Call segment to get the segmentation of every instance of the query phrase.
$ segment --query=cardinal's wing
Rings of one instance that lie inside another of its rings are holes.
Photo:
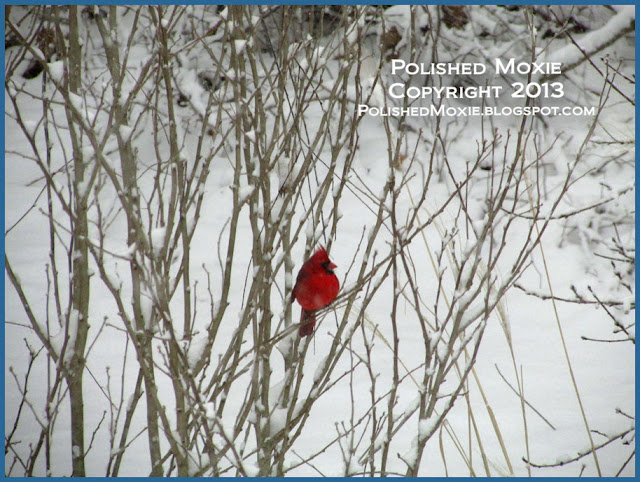
[[[296,298],[299,287],[304,280],[310,277],[310,275],[307,270],[303,267],[299,272],[296,279],[296,282],[292,291],[291,298],[293,302]]]

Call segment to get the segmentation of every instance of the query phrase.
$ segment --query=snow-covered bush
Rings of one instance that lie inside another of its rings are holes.
[[[6,368],[5,475],[283,476],[288,475],[526,475],[549,459],[559,473],[578,473],[568,462],[588,459],[588,475],[633,471],[634,450],[605,451],[633,441],[633,392],[626,379],[635,341],[634,214],[634,7],[578,6],[110,6],[6,8],[5,112],[6,130]],[[547,105],[543,99],[389,98],[389,86],[472,88],[533,80],[532,74],[423,76],[393,72],[393,61],[420,64],[465,62],[492,63],[496,57],[524,62],[563,62],[563,72],[534,78],[562,82],[566,96],[549,104],[565,107],[593,106],[594,115],[581,117],[510,116],[502,118],[357,114],[360,104],[380,108],[497,106],[526,107]],[[290,299],[297,270],[318,244],[324,244],[337,268],[342,290],[333,304],[319,312],[314,337],[298,338],[299,306]],[[608,386],[595,374],[581,385],[593,345],[613,328],[616,343],[596,344],[611,361],[604,374],[627,384],[606,403],[596,397]],[[547,443],[550,422],[537,409],[552,417],[565,409],[579,415],[557,429],[556,444]],[[544,383],[553,380],[562,365],[562,397],[549,401]],[[568,322],[576,317],[589,319],[584,328]],[[541,353],[552,346],[561,356]]]

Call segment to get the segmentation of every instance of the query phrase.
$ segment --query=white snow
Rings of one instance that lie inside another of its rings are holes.
[[[245,48],[247,41],[245,40],[236,40],[234,41],[235,45],[236,53],[238,53],[238,54],[242,53]]]
[[[419,438],[423,440],[431,436],[437,427],[437,417],[433,417],[426,419],[421,419],[418,426],[419,430]]]
[[[152,316],[153,308],[154,304],[152,296],[147,290],[143,290],[140,299],[140,306],[142,317],[144,321],[146,330],[152,329],[152,323],[153,319]]]
[[[166,235],[166,226],[162,226],[152,229],[150,233],[150,238],[154,255],[159,255],[162,250],[164,246]]]
[[[60,60],[58,61],[52,62],[48,64],[48,68],[49,74],[56,84],[61,84],[64,79],[64,61]]]
[[[584,59],[584,55],[581,51],[590,52],[598,50],[607,43],[622,30],[632,25],[635,20],[635,5],[624,5],[617,8],[618,13],[609,20],[606,25],[597,30],[586,33],[578,38],[580,49],[576,47],[572,42],[564,47],[559,49],[548,55],[544,60],[548,62],[562,62],[565,67],[573,64]]]
[[[215,420],[216,416],[215,406],[213,402],[207,402],[205,405],[205,417],[210,420]]]
[[[279,408],[275,409],[269,418],[269,432],[272,436],[276,434],[283,429],[286,425],[287,418],[288,408]]]
[[[190,472],[207,465],[205,428],[215,432],[211,444],[217,454],[232,440],[220,463],[231,477],[239,466],[251,477],[259,474],[255,431],[264,428],[272,437],[285,427],[289,407],[283,407],[285,392],[300,380],[293,418],[307,402],[313,406],[283,465],[295,476],[340,475],[369,471],[368,452],[372,444],[378,468],[384,443],[390,443],[388,470],[404,475],[407,463],[421,462],[419,476],[445,476],[443,452],[450,476],[470,475],[453,437],[457,437],[478,476],[486,474],[469,415],[472,410],[493,475],[528,476],[522,404],[495,369],[556,427],[554,431],[527,405],[527,440],[532,462],[554,462],[587,450],[589,442],[563,352],[566,346],[595,444],[631,428],[635,414],[635,344],[620,339],[635,340],[635,262],[611,264],[609,257],[635,256],[635,109],[613,91],[573,176],[568,195],[551,215],[552,200],[562,187],[563,175],[573,166],[592,119],[572,117],[535,118],[525,159],[541,163],[530,168],[531,192],[543,198],[542,214],[549,219],[541,250],[535,249],[516,283],[489,318],[483,314],[488,289],[490,304],[508,278],[530,223],[531,205],[517,202],[503,257],[491,273],[492,288],[483,285],[475,300],[470,300],[488,263],[473,275],[470,269],[476,255],[485,263],[499,247],[510,213],[500,212],[493,239],[477,245],[477,235],[489,221],[487,190],[504,172],[501,158],[513,159],[520,118],[436,118],[362,117],[355,142],[332,157],[345,138],[333,114],[323,128],[330,133],[325,144],[311,144],[332,101],[326,89],[336,85],[339,102],[352,103],[358,90],[351,76],[343,90],[338,70],[359,47],[369,58],[361,63],[361,86],[367,98],[381,64],[373,29],[363,17],[340,28],[335,39],[302,36],[288,47],[299,67],[319,60],[322,75],[300,105],[290,82],[286,86],[287,101],[278,106],[271,84],[278,75],[271,55],[252,47],[264,15],[248,15],[251,41],[235,40],[234,48],[246,58],[256,53],[257,74],[250,68],[235,77],[222,27],[183,48],[188,28],[203,21],[209,29],[229,16],[229,6],[220,12],[189,5],[171,40],[173,86],[188,98],[187,106],[174,105],[180,164],[169,165],[167,99],[154,97],[159,86],[147,83],[130,105],[129,123],[105,130],[112,86],[100,47],[87,32],[84,90],[69,99],[85,123],[96,120],[96,145],[83,138],[83,153],[88,163],[105,162],[124,190],[116,133],[131,141],[136,154],[139,208],[134,215],[153,250],[146,253],[144,239],[129,243],[131,232],[112,181],[101,167],[97,179],[78,179],[77,188],[89,197],[89,239],[98,259],[90,255],[91,297],[88,321],[69,308],[69,265],[75,255],[69,229],[69,214],[59,205],[75,178],[62,94],[50,85],[43,95],[41,79],[10,78],[5,95],[5,250],[36,319],[34,328],[47,335],[54,353],[69,362],[81,323],[90,323],[84,388],[87,444],[96,429],[92,450],[85,454],[88,476],[105,475],[109,454],[115,456],[126,409],[133,406],[138,368],[137,341],[151,335],[159,402],[166,411],[169,427],[160,426],[163,455],[170,447],[167,437],[176,437],[174,382],[185,384],[195,447],[187,452]],[[520,59],[530,38],[525,26],[495,20],[525,14],[494,6],[465,6],[472,14],[464,30],[439,26],[443,60],[491,62],[492,56]],[[307,246],[331,243],[331,259],[339,266],[340,300],[319,313],[313,336],[300,342],[295,325],[300,319],[300,305],[289,300]],[[5,426],[12,427],[22,396],[10,369],[23,384],[28,360],[42,345],[5,270]],[[19,422],[13,448],[26,457],[47,419],[44,407],[57,367],[40,351],[29,378],[28,401],[33,405]],[[33,475],[70,476],[71,457],[81,449],[70,444],[68,402],[65,383],[49,408],[58,412],[51,440],[51,472],[39,461]],[[599,49],[634,21],[635,6],[592,7],[587,33],[571,33],[584,49]],[[172,247],[174,232],[164,227],[175,207],[168,193],[186,190],[188,177],[204,175],[203,161],[211,154],[206,183],[191,192],[202,204],[198,219],[192,204],[186,215],[187,231],[193,237],[188,251]],[[121,465],[120,476],[149,476],[145,384]],[[396,53],[408,62],[409,36],[443,14],[435,7],[393,6],[384,12],[386,27],[397,26],[401,39]],[[594,105],[603,80],[586,61],[563,79],[567,96],[557,104]],[[130,49],[124,91],[131,95],[142,65],[159,54],[142,29]],[[51,174],[56,250],[51,254],[46,182],[19,124],[9,96],[15,96],[26,128]],[[538,28],[536,41],[545,61],[578,62],[584,57],[566,36],[550,39]],[[436,413],[451,399],[460,375],[474,361],[474,371],[457,402],[440,427],[437,413],[419,420],[420,396],[439,396]],[[168,351],[174,340],[167,326],[151,326],[155,301],[167,298],[184,376],[172,380]],[[615,475],[634,448],[635,430],[601,451],[600,462],[604,475]],[[623,63],[620,71],[633,80],[635,50],[627,35],[591,58],[605,71],[601,56]],[[385,264],[361,285],[355,282],[361,267],[379,263],[428,220],[430,224],[404,247],[393,269],[383,279]],[[439,211],[477,157],[482,141],[488,141],[491,170],[480,170],[443,212]],[[265,96],[266,133],[243,122],[257,84]],[[142,314],[146,331],[123,324],[133,319],[131,266],[143,277]],[[218,63],[226,80],[217,92],[205,90],[196,74]],[[242,205],[236,228],[230,278],[225,286],[234,193]],[[402,379],[393,400],[392,422],[407,422],[389,439],[386,423],[394,371]],[[566,463],[563,467],[532,469],[532,476],[578,476],[582,467]],[[398,198],[394,207],[387,194],[381,229],[373,231],[379,204],[392,177]],[[124,51],[130,11],[106,40]],[[497,419],[514,472],[509,473],[486,406]],[[376,82],[369,104],[389,105],[384,76]],[[430,184],[414,225],[404,226],[429,175]],[[400,139],[405,162],[396,170],[389,166],[389,150]],[[42,97],[51,102],[49,152],[45,146]],[[331,364],[330,349],[345,349],[323,389],[321,373]],[[64,62],[56,59],[47,65],[53,80],[64,83]],[[463,307],[459,338],[449,347],[452,321]],[[269,341],[253,339],[267,315],[271,317]],[[432,43],[411,53],[418,62],[431,62]],[[237,378],[230,377],[236,359],[224,357],[232,341],[238,343]],[[245,146],[271,164],[271,172],[263,172],[258,158],[245,159]],[[58,320],[52,261],[56,262],[62,320]],[[324,205],[315,198],[333,161],[332,178],[327,180]],[[617,85],[634,99],[634,84],[617,75]],[[627,336],[597,302],[594,293],[629,331]],[[585,477],[598,475],[592,457],[583,458]],[[246,105],[233,95],[239,81],[247,84]],[[361,424],[327,449],[322,449],[353,422]],[[195,324],[189,336],[182,333],[187,307]],[[315,164],[302,175],[300,170],[312,145]],[[163,280],[150,277],[152,262],[166,268]],[[185,254],[189,254],[189,286],[180,278]],[[468,259],[456,293],[456,261]],[[233,184],[237,145],[241,148],[238,186]],[[562,9],[564,20],[581,12],[580,5]],[[338,340],[333,339],[348,307],[350,316]],[[266,252],[263,260],[251,259],[255,242]],[[371,438],[373,399],[379,432]],[[423,457],[417,461],[417,443],[428,438]],[[123,304],[117,305],[106,283],[114,285]],[[304,134],[290,126],[300,112]],[[276,141],[273,117],[283,107]],[[635,475],[634,457],[620,475]],[[412,276],[420,296],[414,297],[406,276]],[[150,111],[161,118],[156,137]],[[343,179],[343,168],[350,153],[354,161]],[[248,219],[253,198],[259,219]],[[119,420],[110,420],[110,412],[122,406]],[[173,257],[159,260],[165,243]],[[266,287],[258,274],[273,271]],[[254,291],[271,293],[255,304]],[[391,228],[391,207],[396,213],[397,232]],[[508,45],[495,39],[507,35],[514,41]],[[200,136],[202,123],[215,132]],[[290,259],[294,270],[286,273],[284,259]],[[198,373],[193,372],[210,355],[209,363]],[[442,386],[432,386],[437,376],[445,376]],[[585,339],[617,339],[613,344]],[[164,280],[175,290],[163,293]],[[579,304],[560,301],[578,296]],[[285,235],[293,249],[283,250]],[[478,353],[471,351],[483,334]],[[209,345],[209,328],[217,334]],[[421,35],[434,41],[428,28]],[[604,201],[598,208],[578,211]]]
[[[321,377],[324,370],[328,361],[328,356],[326,356],[326,357],[320,360],[316,368],[313,379],[314,384],[318,382]]]

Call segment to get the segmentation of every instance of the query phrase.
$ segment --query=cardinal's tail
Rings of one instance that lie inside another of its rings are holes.
[[[299,336],[302,337],[308,336],[312,334],[316,321],[315,310],[307,310],[303,309],[301,315],[301,319],[299,331]]]

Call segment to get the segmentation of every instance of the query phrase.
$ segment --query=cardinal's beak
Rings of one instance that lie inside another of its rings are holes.
[[[337,265],[333,264],[335,263],[330,262],[329,267],[329,269],[332,269],[337,268]]]

